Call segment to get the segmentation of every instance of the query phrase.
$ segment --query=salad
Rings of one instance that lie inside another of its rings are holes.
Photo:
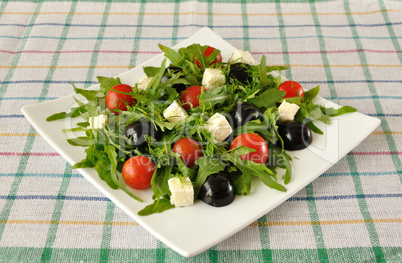
[[[158,45],[166,57],[159,67],[144,67],[144,76],[133,86],[122,83],[119,78],[97,77],[100,84],[99,90],[78,89],[73,83],[74,91],[84,97],[85,101],[76,100],[78,106],[48,117],[47,122],[67,118],[82,117],[83,121],[78,123],[76,128],[62,130],[66,132],[82,132],[82,136],[66,140],[70,145],[85,147],[86,157],[72,168],[94,168],[100,177],[113,189],[121,189],[134,199],[143,202],[131,189],[141,190],[152,187],[154,203],[144,207],[138,214],[144,216],[174,208],[191,205],[198,199],[214,207],[226,206],[233,202],[236,195],[246,195],[250,194],[252,177],[258,177],[267,187],[280,191],[286,191],[285,185],[291,181],[292,174],[291,157],[287,152],[307,148],[312,143],[312,133],[324,133],[313,123],[320,121],[326,124],[331,124],[330,117],[356,111],[354,107],[327,108],[312,102],[319,92],[319,86],[307,91],[296,81],[281,81],[281,75],[274,73],[287,68],[282,66],[268,66],[264,55],[258,64],[248,51],[236,50],[227,62],[223,61],[219,50],[212,47],[193,44],[177,51],[162,45]]]

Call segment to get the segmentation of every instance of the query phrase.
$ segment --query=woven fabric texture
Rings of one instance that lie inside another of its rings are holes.
[[[402,2],[386,0],[347,1],[238,1],[1,1],[0,6],[0,262],[402,262],[402,189],[401,185],[402,123]],[[320,95],[339,104],[354,106],[361,113],[380,118],[381,124],[368,138],[312,183],[275,209],[236,234],[208,250],[192,258],[184,258],[159,241],[116,206],[76,171],[44,141],[21,113],[22,106],[51,100],[74,93],[70,81],[82,88],[96,84],[96,76],[114,76],[131,68],[160,53],[157,43],[172,46],[187,38],[206,25],[235,47],[250,51],[258,61],[265,54],[268,64],[291,66],[283,73],[286,77],[297,81],[308,89],[320,85]]]

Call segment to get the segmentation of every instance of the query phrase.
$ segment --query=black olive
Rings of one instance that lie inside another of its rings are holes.
[[[216,207],[220,207],[228,205],[233,202],[236,193],[234,185],[232,181],[224,174],[220,173],[216,173],[208,176],[208,177],[202,186],[199,193],[198,198],[207,204]]]
[[[139,119],[141,120],[135,121],[126,126],[125,131],[125,136],[129,138],[131,140],[131,144],[132,146],[141,147],[146,145],[146,141],[144,136],[147,135],[151,136],[155,138],[156,136],[156,131],[154,126],[153,123],[148,121],[144,119]]]
[[[303,149],[307,147],[311,144],[312,140],[312,134],[310,128],[306,125],[302,123],[295,121],[288,121],[290,122],[278,123],[278,133],[281,137],[283,141],[285,150],[298,150]],[[280,146],[280,140],[276,143]]]
[[[244,84],[247,84],[247,82],[252,82],[252,78],[249,73],[250,65],[242,63],[237,63],[230,65],[229,81],[228,79],[229,84],[232,84],[235,79]]]
[[[261,113],[256,105],[246,102],[239,104],[236,105],[233,115],[233,128],[234,128],[245,125],[246,123],[250,121],[255,120],[262,116],[262,113]]]

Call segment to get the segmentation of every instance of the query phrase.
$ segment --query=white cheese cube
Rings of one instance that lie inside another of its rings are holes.
[[[171,197],[170,200],[171,204],[177,206],[175,207],[182,206],[186,206],[193,205],[194,201],[194,189],[191,181],[188,177],[180,179],[181,178],[176,177],[168,179],[168,183],[169,189],[171,193]]]
[[[146,77],[146,76],[138,80],[138,91],[142,91],[147,89],[148,86],[152,79],[152,77]]]
[[[163,111],[163,115],[168,121],[173,123],[177,123],[182,121],[188,117],[188,114],[184,108],[176,101],[175,101],[170,105]]]
[[[286,102],[286,100],[284,100],[278,108],[279,117],[279,121],[283,122],[290,121],[294,120],[294,117],[300,108],[298,105],[291,103]]]
[[[212,133],[211,134],[216,141],[221,142],[225,140],[233,131],[232,127],[231,126],[227,120],[223,115],[219,113],[216,113],[208,119],[207,124],[205,127],[205,129]]]
[[[252,56],[250,52],[241,50],[238,49],[233,53],[228,62],[230,63],[231,62],[236,61],[236,63],[243,63],[252,65],[256,65],[257,63]]]
[[[104,129],[106,125],[107,119],[108,118],[107,115],[102,114],[94,117],[89,117],[89,121],[88,119],[89,124],[88,128],[93,129]]]
[[[202,82],[203,87],[208,90],[214,87],[215,85],[222,86],[225,84],[225,76],[221,70],[220,69],[210,68],[206,68],[203,75]]]

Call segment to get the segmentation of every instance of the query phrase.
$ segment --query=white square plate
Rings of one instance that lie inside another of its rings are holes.
[[[189,207],[172,209],[159,214],[142,217],[137,215],[139,211],[152,202],[152,190],[132,191],[138,196],[143,199],[143,203],[138,202],[130,197],[121,190],[114,190],[101,180],[93,169],[79,169],[80,173],[106,196],[122,209],[143,227],[164,243],[185,257],[190,257],[202,252],[231,236],[281,204],[319,176],[366,138],[379,124],[381,120],[355,112],[332,119],[332,124],[328,126],[320,126],[324,131],[324,135],[314,135],[313,144],[306,149],[289,153],[293,157],[293,178],[287,186],[287,192],[282,192],[271,189],[258,180],[253,180],[251,193],[247,196],[237,196],[233,203],[225,207],[217,208],[209,206],[200,201]],[[71,125],[71,120],[62,120],[51,122],[44,120],[50,115],[62,111],[66,111],[74,104],[73,95],[42,103],[26,106],[21,109],[23,113],[33,126],[56,151],[72,165],[82,160],[85,156],[84,148],[71,146],[66,140],[68,135],[61,131]],[[204,28],[173,48],[177,49],[195,43],[212,46],[221,50],[224,62],[228,60],[235,48],[208,28]],[[164,58],[163,54],[160,54],[133,69],[119,75],[123,83],[134,85],[138,79],[144,76],[143,66],[159,66]],[[333,103],[318,97],[317,103],[323,103],[328,107],[339,107]],[[90,88],[98,88],[97,84]]]

